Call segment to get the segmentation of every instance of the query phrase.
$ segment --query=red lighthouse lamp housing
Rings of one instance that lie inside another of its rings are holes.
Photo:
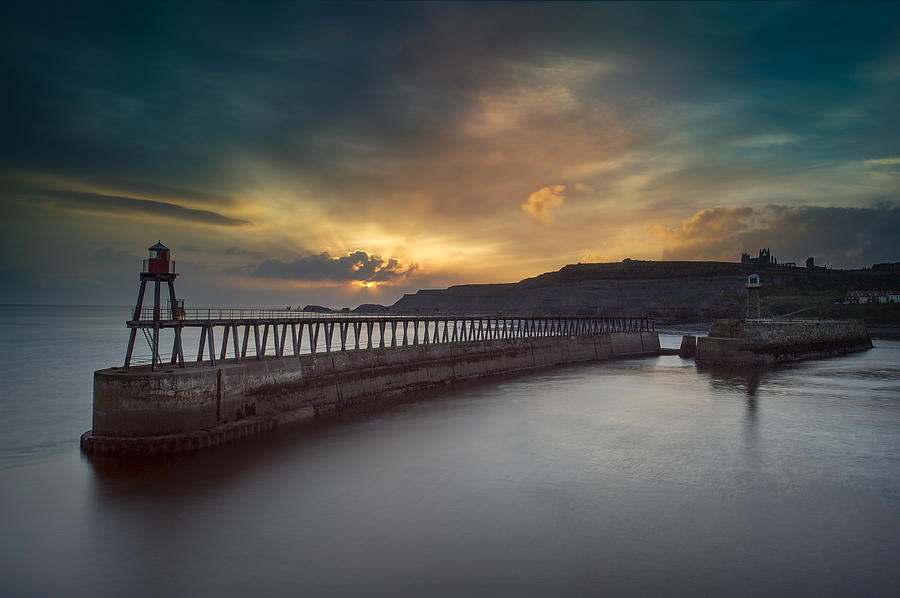
[[[144,272],[152,274],[174,274],[174,262],[170,261],[170,250],[160,242],[148,248],[150,253],[150,258],[144,261]]]

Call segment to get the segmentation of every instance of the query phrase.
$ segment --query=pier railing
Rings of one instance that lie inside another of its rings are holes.
[[[184,349],[186,344],[196,342],[197,353],[187,359],[214,365],[218,360],[293,356],[433,344],[556,336],[590,335],[617,332],[655,331],[654,320],[643,317],[546,316],[463,315],[424,315],[325,313],[279,310],[207,308],[170,311],[141,310],[139,319],[128,320],[130,335],[124,367],[143,362],[150,363],[154,369],[166,362],[184,367],[186,360]],[[133,356],[138,332],[146,339],[150,355],[145,359]],[[172,330],[171,353],[161,353],[161,332]]]
[[[177,320],[224,320],[237,319],[241,320],[256,319],[291,319],[295,320],[308,319],[355,318],[375,315],[344,312],[320,312],[267,308],[174,308],[169,307],[160,309],[160,319]],[[133,320],[155,320],[154,307],[143,307],[136,318],[132,315]]]

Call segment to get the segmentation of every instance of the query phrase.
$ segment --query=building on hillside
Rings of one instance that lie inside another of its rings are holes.
[[[826,266],[816,266],[813,257],[809,257],[806,261],[806,268],[812,270],[823,270],[827,269]]]
[[[796,262],[791,262],[779,264],[776,258],[772,256],[769,248],[759,249],[759,255],[757,258],[753,258],[746,252],[742,252],[741,261],[742,264],[751,265],[761,265],[765,266],[769,265],[773,266],[792,267],[796,267]]]
[[[881,304],[896,303],[900,303],[900,291],[849,291],[842,302],[845,304],[858,304],[877,303]]]
[[[892,272],[900,272],[900,262],[887,262],[885,263],[872,264],[871,270],[875,271]]]
[[[742,264],[760,265],[777,265],[777,260],[771,254],[769,248],[759,249],[759,257],[755,258],[750,257],[750,254],[746,252],[742,252],[741,261]]]

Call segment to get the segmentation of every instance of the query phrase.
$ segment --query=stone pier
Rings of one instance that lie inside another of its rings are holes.
[[[781,362],[839,355],[871,348],[872,343],[863,321],[816,320],[773,321],[767,320],[717,320],[712,323],[709,336],[698,338],[695,360],[698,364],[731,366],[766,365]]]
[[[525,336],[409,345],[282,356],[260,356],[254,359],[231,358],[174,365],[154,372],[150,365],[95,371],[93,428],[82,436],[82,449],[91,454],[154,454],[192,450],[274,428],[279,423],[311,418],[368,402],[385,400],[416,392],[430,392],[459,381],[558,366],[633,356],[660,354],[659,336],[654,330],[628,332],[605,332]]]

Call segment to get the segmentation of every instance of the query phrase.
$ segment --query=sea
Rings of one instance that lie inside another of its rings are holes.
[[[86,457],[79,452],[79,436],[91,427],[92,371],[122,363],[127,342],[126,307],[0,305],[0,594],[4,596],[363,596],[384,597],[477,596],[897,596],[900,576],[900,341],[874,338],[874,349],[848,356],[796,363],[765,370],[706,370],[675,355],[595,363],[494,378],[308,424],[288,426],[258,437],[186,456],[124,460]],[[678,347],[680,330],[661,334],[663,346]]]

